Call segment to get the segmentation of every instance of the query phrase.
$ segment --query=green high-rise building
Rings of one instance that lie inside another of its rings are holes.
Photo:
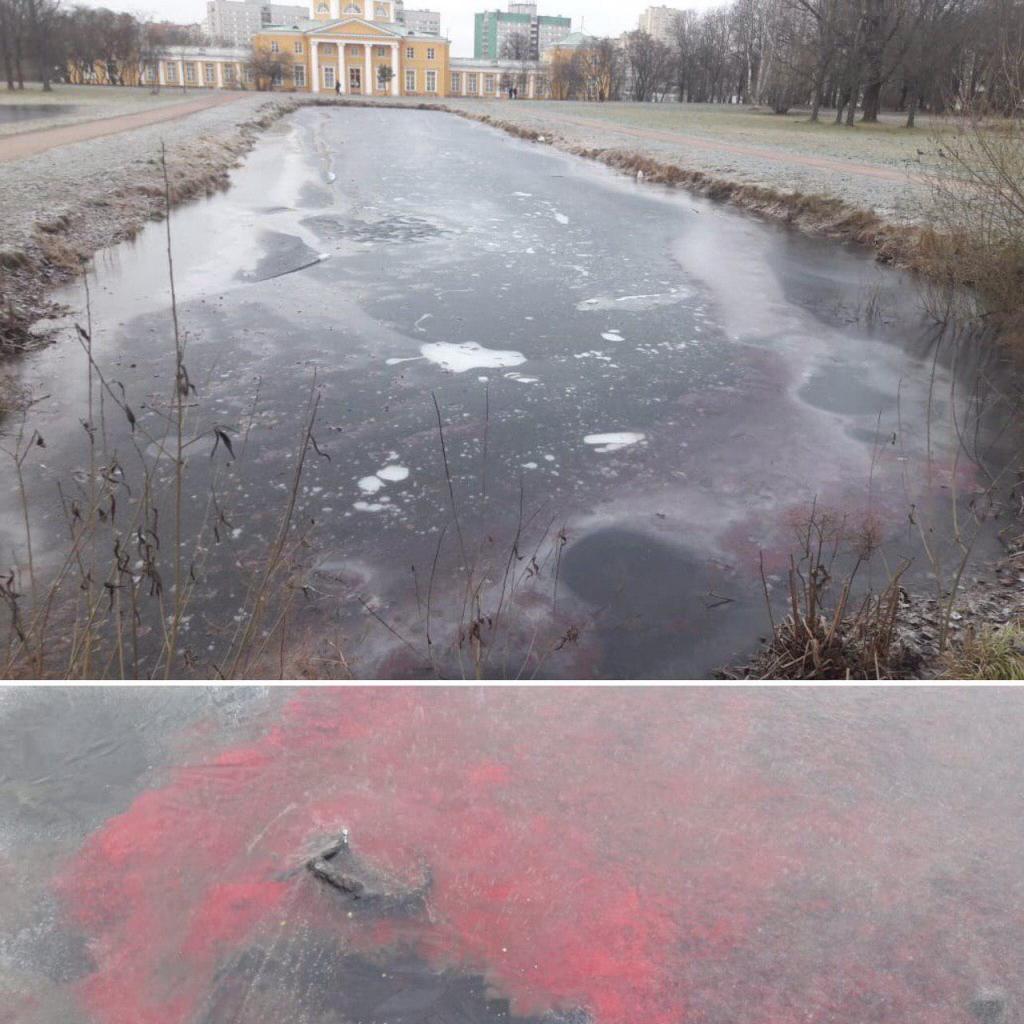
[[[508,11],[497,10],[481,12],[475,15],[474,59],[497,59],[507,56],[507,44],[511,37],[522,37],[522,46],[514,46],[519,52],[511,55],[523,58],[536,60],[547,47],[561,40],[571,32],[571,18],[559,16],[541,16],[537,14],[536,4],[510,3]]]

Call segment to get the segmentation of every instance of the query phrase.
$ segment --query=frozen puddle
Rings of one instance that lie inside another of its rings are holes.
[[[593,434],[584,436],[584,444],[596,446],[595,450],[600,453],[605,453],[617,451],[645,440],[646,434],[638,432],[613,432],[615,433]]]
[[[600,296],[580,301],[575,308],[579,311],[606,311],[610,310],[639,311],[644,311],[663,306],[676,304],[689,297],[689,293],[682,291],[671,291],[673,292],[644,295],[633,295],[617,297]]]
[[[439,342],[424,344],[420,350],[423,357],[447,370],[458,373],[477,368],[497,368],[518,366],[526,362],[526,357],[519,352],[488,349],[474,342],[469,342],[460,344]]]

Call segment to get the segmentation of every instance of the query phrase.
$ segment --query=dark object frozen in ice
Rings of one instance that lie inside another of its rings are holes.
[[[336,841],[306,862],[307,869],[318,879],[350,899],[383,911],[414,913],[424,910],[431,882],[430,873],[425,868],[422,883],[411,886],[373,867],[357,855],[350,845],[347,830]]]

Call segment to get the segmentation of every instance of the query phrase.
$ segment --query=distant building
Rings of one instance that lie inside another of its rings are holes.
[[[474,59],[497,59],[505,56],[506,44],[510,37],[520,35],[526,38],[526,59],[537,60],[545,49],[565,38],[571,31],[571,18],[537,14],[537,5],[530,3],[509,3],[508,11],[495,10],[475,14]]]
[[[403,4],[396,2],[396,22],[403,25],[415,34],[434,34],[439,35],[441,30],[441,15],[439,11],[435,11],[423,9],[405,9]]]
[[[665,6],[649,6],[640,16],[638,26],[639,30],[666,44],[671,44],[675,38],[676,24],[683,11]]]
[[[212,40],[234,46],[246,46],[252,37],[271,24],[289,23],[309,17],[309,6],[267,3],[262,0],[208,0],[205,28],[207,36]]]

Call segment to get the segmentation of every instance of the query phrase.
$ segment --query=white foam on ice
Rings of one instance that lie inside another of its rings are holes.
[[[602,339],[611,342],[620,342],[624,340],[623,336],[618,331],[608,331],[601,334]]]
[[[565,215],[559,212],[555,211],[553,215],[557,222],[566,226],[569,222],[569,218]]]
[[[458,373],[477,368],[494,368],[519,366],[527,360],[520,352],[488,349],[474,342],[458,344],[452,343],[438,342],[423,345],[420,349],[423,357],[447,370]]]
[[[383,504],[360,501],[353,502],[353,506],[357,511],[370,512],[377,512],[385,510],[387,506]]]
[[[595,450],[600,453],[613,452],[645,440],[645,434],[638,432],[615,432],[600,434],[592,434],[584,436],[584,444],[596,446]]]
[[[391,482],[399,482],[408,478],[409,474],[409,469],[401,465],[394,464],[386,466],[377,472],[376,476],[381,480]]]
[[[384,485],[383,481],[375,475],[362,478],[358,481],[358,486],[364,493],[373,494],[380,490]]]

